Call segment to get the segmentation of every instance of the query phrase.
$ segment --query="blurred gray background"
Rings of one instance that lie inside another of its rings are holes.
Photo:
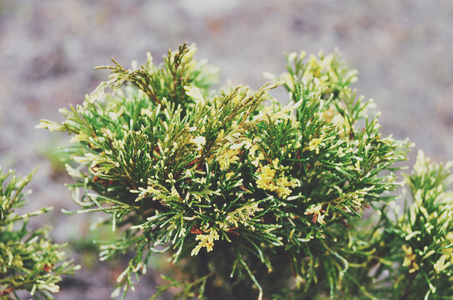
[[[359,80],[354,87],[367,98],[373,98],[382,114],[380,120],[384,135],[392,134],[399,139],[410,138],[416,145],[410,156],[412,163],[418,149],[422,149],[436,161],[453,160],[453,0],[345,0],[341,1],[307,0],[272,1],[268,0],[229,1],[211,0],[130,0],[126,1],[112,0],[0,0],[0,165],[5,170],[14,167],[19,175],[28,174],[34,167],[41,166],[31,185],[33,189],[27,209],[36,209],[50,205],[55,207],[54,212],[35,221],[54,226],[53,236],[59,243],[83,236],[89,238],[88,221],[78,222],[86,217],[61,215],[60,210],[76,208],[63,184],[70,181],[59,168],[54,152],[56,146],[67,143],[69,137],[34,128],[42,118],[61,121],[58,108],[80,103],[109,74],[104,71],[94,71],[95,66],[111,64],[110,57],[115,57],[123,66],[129,66],[134,59],[143,64],[148,50],[159,63],[169,48],[176,49],[183,42],[196,43],[199,50],[196,58],[206,58],[220,69],[220,85],[230,79],[235,84],[246,84],[256,89],[267,81],[262,75],[264,71],[279,74],[284,71],[284,53],[305,51],[309,54],[317,54],[321,49],[330,54],[337,47],[349,65],[359,71]],[[92,270],[79,271],[78,279],[67,280],[57,299],[108,299],[120,267],[106,264],[96,265],[96,256],[92,261]],[[136,293],[132,293],[125,299],[148,299],[155,279],[152,274],[140,281]],[[80,264],[88,255],[85,248],[76,248],[75,254]]]

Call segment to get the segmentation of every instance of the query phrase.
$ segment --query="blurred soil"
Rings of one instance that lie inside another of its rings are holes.
[[[266,82],[261,73],[265,71],[277,74],[284,72],[284,53],[293,51],[317,54],[320,49],[330,54],[337,46],[350,66],[359,70],[358,92],[368,98],[373,98],[382,114],[380,120],[384,135],[392,134],[399,139],[409,138],[417,144],[411,155],[411,162],[420,148],[437,161],[453,160],[453,0],[430,1],[420,0],[346,0],[342,1],[310,0],[273,1],[269,0],[229,1],[195,0],[154,1],[84,0],[0,0],[0,164],[4,169],[15,168],[20,175],[25,175],[37,166],[41,166],[32,184],[33,195],[29,196],[28,211],[50,205],[55,208],[53,212],[32,222],[33,226],[52,225],[54,239],[60,242],[91,239],[88,228],[90,220],[99,216],[63,216],[60,211],[77,209],[63,183],[72,182],[61,170],[54,147],[67,143],[69,137],[34,128],[40,119],[62,120],[57,109],[79,103],[109,74],[104,71],[94,71],[94,66],[111,64],[111,56],[127,67],[134,59],[143,64],[147,50],[151,52],[157,61],[170,49],[175,49],[183,42],[196,43],[199,50],[197,58],[206,58],[220,69],[220,84],[230,78],[233,84],[247,84],[256,89]],[[73,247],[76,260],[86,266],[76,277],[65,280],[56,299],[109,299],[117,276],[122,271],[125,261],[98,264],[95,252],[89,247]],[[157,280],[152,271],[141,279],[135,292],[130,292],[125,299],[148,299]],[[287,101],[286,94],[280,93],[282,101]]]

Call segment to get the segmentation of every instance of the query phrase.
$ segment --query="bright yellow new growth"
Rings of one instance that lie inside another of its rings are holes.
[[[225,220],[230,224],[234,226],[234,227],[238,227],[240,223],[244,225],[244,226],[248,226],[247,221],[251,220],[251,219],[255,214],[255,213],[263,210],[264,209],[258,207],[258,203],[254,202],[250,202],[250,204],[245,205],[229,213],[228,214]]]
[[[42,128],[47,129],[52,132],[53,131],[59,131],[63,129],[63,126],[55,122],[54,122],[47,120],[41,120],[39,125],[37,125],[34,127],[38,129]]]
[[[445,248],[441,250],[443,254],[434,266],[434,271],[438,274],[442,271],[453,265],[453,248]],[[445,238],[448,245],[451,245],[453,241],[453,232],[449,232],[446,236]]]
[[[190,143],[192,143],[196,145],[198,151],[202,150],[202,147],[205,145],[206,141],[205,137],[201,136],[197,136],[197,137],[190,139]]]
[[[270,190],[269,186],[274,185],[273,181],[275,176],[276,170],[272,169],[269,165],[267,165],[260,168],[261,173],[260,173],[258,177],[257,184],[258,188],[260,188]],[[274,188],[271,189],[274,190]]]
[[[453,255],[450,254],[450,255],[443,254],[434,266],[434,271],[435,269],[436,274],[438,274],[449,267],[453,264]]]
[[[314,139],[313,139],[309,142],[309,146],[308,147],[310,151],[316,151],[316,154],[319,154],[319,147],[322,142],[322,139],[318,138]]]
[[[409,268],[409,273],[413,273],[419,269],[419,267],[417,263],[416,262],[416,256],[413,252],[413,251],[412,247],[408,247],[405,245],[403,245],[402,248],[406,255],[403,262],[402,266],[411,266],[410,270]]]
[[[214,240],[219,240],[219,236],[217,231],[216,230],[212,228],[208,230],[206,234],[201,234],[197,235],[195,239],[198,241],[200,241],[198,245],[192,250],[191,255],[192,256],[197,255],[201,249],[201,248],[205,247],[208,253],[209,252],[213,250],[214,242]]]
[[[321,213],[325,211],[322,208],[322,207],[324,203],[319,203],[317,204],[313,204],[306,210],[305,215],[313,215],[313,222],[317,221],[317,222],[321,224],[325,224],[325,221],[323,220],[325,216],[326,215]]]
[[[300,102],[291,102],[287,105],[284,107],[280,108],[277,106],[272,105],[267,107],[263,110],[259,111],[259,113],[254,119],[255,122],[266,122],[269,120],[276,122],[280,120],[290,119],[294,120],[294,119],[290,113],[294,111],[301,105],[302,101],[298,101]]]
[[[219,164],[222,171],[226,170],[229,168],[230,164],[236,163],[239,161],[239,157],[237,156],[240,152],[240,149],[225,149],[221,155],[217,158]]]
[[[259,168],[259,172],[258,178],[256,182],[257,183],[257,187],[266,190],[272,191],[277,193],[280,198],[286,199],[292,192],[290,188],[291,187],[293,188],[299,185],[299,181],[295,179],[291,181],[283,175],[279,177],[275,178],[278,166],[278,159],[273,160],[273,166],[267,165],[263,166]]]

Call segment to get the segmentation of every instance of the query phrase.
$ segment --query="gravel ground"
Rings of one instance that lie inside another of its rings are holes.
[[[261,74],[266,71],[278,74],[284,71],[284,52],[303,51],[316,54],[322,48],[327,54],[337,47],[350,66],[359,70],[359,80],[356,86],[360,94],[373,98],[382,114],[380,120],[384,134],[391,134],[400,139],[408,137],[417,144],[414,150],[421,148],[437,161],[453,160],[453,4],[451,0],[426,1],[422,0],[345,0],[341,1],[309,0],[272,1],[268,0],[230,1],[198,0],[151,1],[139,0],[58,0],[0,0],[0,164],[4,169],[15,168],[20,175],[25,175],[37,166],[41,166],[31,185],[34,191],[27,208],[31,210],[50,205],[55,207],[54,213],[37,219],[36,224],[48,223],[54,226],[53,237],[60,242],[88,236],[86,217],[61,216],[60,208],[75,209],[63,184],[70,180],[55,170],[55,165],[49,162],[53,148],[67,141],[68,137],[33,128],[42,119],[61,120],[57,110],[70,104],[79,104],[108,74],[104,71],[94,71],[94,66],[110,64],[110,57],[114,57],[122,64],[128,66],[133,59],[143,64],[147,50],[151,52],[157,60],[170,49],[175,49],[183,42],[196,43],[199,50],[197,58],[206,58],[213,64],[220,67],[221,84],[230,78],[235,85],[245,83],[256,89],[266,81]],[[67,281],[55,299],[109,299],[118,266],[102,264],[91,270],[80,271],[76,278]],[[135,292],[128,295],[126,299],[146,299],[152,292],[154,281],[152,274],[143,279]],[[79,263],[84,258],[76,256]]]

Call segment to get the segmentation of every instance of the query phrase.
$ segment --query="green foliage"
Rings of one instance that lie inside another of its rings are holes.
[[[383,298],[394,299],[411,299],[420,298],[423,294],[425,299],[451,299],[453,291],[453,192],[447,188],[452,183],[451,170],[453,162],[442,165],[431,163],[420,150],[412,174],[405,177],[414,203],[410,204],[407,198],[405,203],[404,214],[400,216],[397,212],[393,211],[393,215],[399,216],[397,220],[392,220],[392,210],[383,212],[380,226],[381,232],[377,237],[376,243],[388,243],[388,245],[379,245],[380,255],[386,262],[379,265],[377,269],[378,274],[385,271],[389,274],[387,278],[389,289]]]
[[[102,84],[80,105],[61,110],[66,119],[62,124],[43,120],[40,127],[72,133],[74,146],[65,149],[73,155],[67,170],[77,181],[72,185],[74,200],[82,206],[81,212],[103,211],[111,216],[104,223],[122,231],[121,239],[102,242],[100,255],[103,260],[130,251],[135,254],[120,277],[115,296],[123,288],[125,294],[133,285],[133,276],[145,272],[150,256],[156,253],[167,253],[180,270],[175,279],[164,277],[171,282],[159,288],[158,294],[171,287],[179,287],[182,292],[174,297],[209,299],[313,299],[315,295],[334,299],[373,298],[383,294],[405,295],[404,288],[410,293],[421,287],[412,283],[404,284],[408,264],[402,251],[403,240],[410,241],[397,226],[408,228],[406,217],[395,223],[388,216],[384,204],[395,198],[388,193],[402,184],[397,181],[395,163],[404,161],[410,145],[408,141],[399,141],[381,135],[376,113],[368,113],[374,105],[349,87],[356,79],[356,71],[348,69],[337,54],[312,56],[307,60],[304,53],[287,55],[287,72],[255,92],[241,86],[215,93],[211,91],[213,68],[192,58],[194,50],[184,44],[175,52],[170,51],[163,64],[155,66],[149,54],[147,64],[136,70],[126,70],[114,61],[111,78]],[[433,249],[437,255],[430,255],[435,273],[417,273],[433,286],[434,277],[447,270],[449,232],[452,228],[439,223],[432,226],[441,226],[443,235],[435,249],[428,245],[427,253]],[[370,272],[378,265],[378,273],[399,271],[402,278],[390,292],[388,282],[381,284]],[[291,103],[283,106],[268,93],[280,85],[287,88]],[[370,215],[382,215],[379,222],[360,218],[367,207]],[[427,218],[436,211],[447,208],[437,203],[428,211]],[[444,284],[437,293],[449,292]],[[414,188],[425,190],[417,183],[413,183]],[[393,263],[399,264],[400,268],[390,269]],[[420,192],[418,197],[432,193]],[[382,244],[379,239],[390,242]]]
[[[0,299],[19,299],[16,293],[19,290],[25,290],[38,299],[53,299],[52,294],[58,292],[59,288],[57,284],[61,279],[61,275],[73,273],[78,267],[71,262],[66,260],[65,254],[61,249],[65,246],[52,243],[46,229],[40,229],[31,231],[27,229],[27,221],[29,217],[43,214],[52,208],[45,208],[33,213],[19,215],[14,211],[23,206],[25,199],[24,188],[30,181],[34,172],[28,176],[22,179],[15,176],[13,171],[3,173],[0,167]]]

